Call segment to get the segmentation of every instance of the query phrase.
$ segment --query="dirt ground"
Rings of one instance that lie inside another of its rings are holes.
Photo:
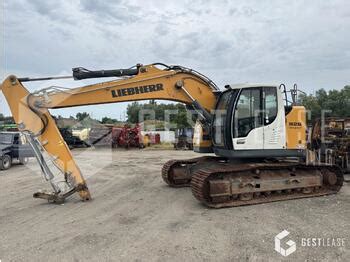
[[[339,194],[331,196],[271,203],[267,204],[215,210],[206,208],[194,199],[189,188],[174,189],[165,185],[160,176],[160,169],[167,160],[172,159],[190,158],[199,155],[188,151],[154,150],[136,150],[122,151],[96,150],[74,150],[76,159],[86,177],[93,198],[91,202],[82,203],[76,194],[63,205],[49,204],[45,201],[32,198],[32,194],[39,189],[50,189],[41,176],[34,158],[27,166],[17,165],[7,171],[0,171],[0,262],[15,261],[349,261],[350,231],[350,184],[346,183]],[[285,258],[274,250],[274,236],[285,229],[291,233],[284,241],[291,239],[296,243],[296,251]],[[345,247],[302,247],[302,238],[345,238]]]

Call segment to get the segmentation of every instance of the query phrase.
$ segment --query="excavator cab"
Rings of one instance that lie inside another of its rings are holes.
[[[294,147],[287,148],[287,138],[286,119],[287,119],[282,92],[279,86],[265,85],[237,85],[229,88],[220,95],[217,103],[212,126],[212,134],[214,151],[217,155],[232,158],[264,158],[267,154],[271,157],[277,157],[293,156],[298,157],[303,156],[304,152],[306,124],[305,123],[305,111],[303,107],[293,106],[292,110],[288,113],[296,114],[296,119],[292,118],[294,122],[297,122],[294,136],[299,137],[299,147],[293,148]]]

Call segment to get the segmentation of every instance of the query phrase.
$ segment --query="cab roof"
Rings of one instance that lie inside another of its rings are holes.
[[[239,83],[237,84],[230,84],[231,89],[241,89],[246,88],[263,87],[277,87],[280,85],[278,84],[273,84],[263,83],[265,84],[257,83]]]

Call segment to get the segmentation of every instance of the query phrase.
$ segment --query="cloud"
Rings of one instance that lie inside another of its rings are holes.
[[[241,82],[284,82],[288,84],[299,83],[300,88],[310,92],[320,88],[339,88],[349,83],[350,67],[350,36],[350,3],[344,0],[326,1],[290,1],[287,6],[284,1],[209,1],[197,0],[167,1],[155,0],[151,1],[123,0],[115,1],[89,0],[73,1],[5,0],[4,9],[5,15],[3,36],[4,42],[4,57],[1,70],[7,74],[12,73],[23,76],[55,75],[78,65],[93,69],[103,69],[129,67],[137,63],[163,62],[191,67],[209,76],[221,86],[228,83]]]
[[[129,1],[119,1],[121,0],[116,1],[94,0],[85,0],[80,2],[81,4],[81,10],[91,13],[95,15],[95,19],[101,21],[110,20],[111,23],[127,24],[138,20],[142,18],[137,15],[140,11],[140,7],[130,4]]]

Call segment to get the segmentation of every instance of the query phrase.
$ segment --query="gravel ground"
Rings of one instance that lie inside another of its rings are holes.
[[[93,198],[91,202],[82,203],[76,194],[63,205],[49,204],[45,201],[32,198],[32,193],[39,189],[50,189],[39,173],[36,161],[31,160],[27,166],[16,165],[10,170],[0,172],[0,262],[15,261],[349,261],[350,183],[345,184],[338,195],[272,203],[259,205],[215,210],[204,207],[193,198],[189,188],[174,189],[166,186],[160,176],[160,170],[163,163],[172,158],[191,158],[199,155],[188,151],[144,150],[115,151],[90,149],[73,151],[76,159],[87,179]],[[285,258],[274,250],[274,236],[285,229],[291,233],[282,242],[292,239],[296,244],[296,251]],[[302,238],[345,238],[345,247],[302,247]]]

